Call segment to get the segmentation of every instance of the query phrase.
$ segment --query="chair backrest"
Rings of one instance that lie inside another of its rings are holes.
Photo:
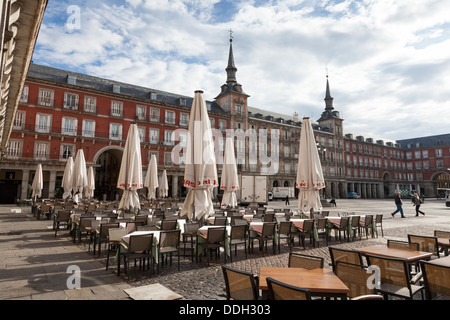
[[[101,223],[100,226],[100,233],[99,238],[100,240],[104,240],[108,238],[110,228],[119,228],[119,223]]]
[[[329,216],[329,211],[322,211],[322,217],[324,217],[324,218]]]
[[[123,228],[111,228],[108,230],[109,234],[109,241],[120,241],[122,237],[126,235],[127,233],[127,229]]]
[[[223,216],[216,216],[214,219],[214,225],[219,226],[225,226],[227,222],[227,217]]]
[[[443,298],[447,300],[450,298],[450,266],[447,266],[436,264],[431,261],[425,261],[421,260],[420,263],[423,276],[425,291],[427,300],[436,299]],[[440,297],[440,295],[446,296],[444,297]]]
[[[274,279],[270,277],[266,278],[268,289],[269,300],[311,300],[311,294],[309,289],[293,286]]]
[[[274,235],[275,233],[276,222],[264,222],[263,224],[262,233],[262,237],[270,237]]]
[[[316,269],[320,268],[324,268],[324,259],[323,257],[307,255],[298,253],[290,252],[289,254],[288,267],[295,268]]]
[[[361,217],[357,215],[355,215],[351,217],[351,226],[354,227],[358,227],[360,222],[360,219]]]
[[[351,298],[366,295],[370,295],[375,293],[374,287],[368,285],[369,279],[372,275],[372,273],[368,273],[366,269],[362,266],[348,263],[341,261],[337,261],[336,266],[335,273],[340,280],[351,290],[347,295]]]
[[[248,228],[246,224],[241,224],[243,225],[235,225],[231,226],[230,239],[242,239],[246,238],[247,234],[247,230]]]
[[[309,233],[313,231],[314,227],[314,220],[312,219],[305,219],[303,223],[302,232]]]
[[[252,273],[232,268],[222,264],[222,269],[224,277],[226,288],[227,299],[240,300],[258,300],[258,288],[257,281],[255,277]]]
[[[393,258],[371,255],[367,254],[366,257],[369,266],[377,266],[380,271],[380,283],[387,283],[391,285],[395,285],[403,287],[410,289],[410,276],[409,269],[407,263],[405,259],[401,259]]]
[[[91,216],[81,216],[80,219],[79,223],[80,231],[85,231],[86,229],[86,227],[91,227],[92,225],[92,221],[95,221],[95,217]]]
[[[184,233],[189,234],[196,234],[197,232],[200,227],[200,222],[192,222],[190,223],[185,223],[184,226]]]
[[[210,228],[208,229],[207,240],[208,243],[216,243],[223,242],[225,241],[226,231],[226,227],[213,227],[215,228]]]
[[[316,220],[317,228],[319,230],[321,230],[326,229],[327,223],[327,218],[321,218]]]
[[[158,245],[161,248],[166,247],[178,248],[180,241],[180,236],[181,232],[180,228],[175,230],[164,230],[160,232],[160,236],[159,240]]]
[[[161,230],[175,230],[177,226],[177,220],[171,219],[163,219],[161,222]]]
[[[340,228],[347,228],[348,226],[350,217],[348,216],[344,216],[346,217],[341,217],[340,224]]]
[[[136,231],[156,231],[157,229],[157,227],[149,225],[139,225],[137,226],[136,227]]]
[[[408,242],[413,243],[418,243],[419,245],[419,249],[420,251],[429,252],[438,257],[440,256],[439,251],[438,241],[437,237],[433,236],[424,236],[418,235],[408,234]]]
[[[153,243],[153,233],[148,233],[150,234],[134,235],[130,235],[128,250],[130,253],[135,252],[148,252],[151,254]]]
[[[390,248],[394,248],[411,251],[419,251],[419,244],[417,243],[411,243],[406,241],[394,240],[388,239],[387,242],[387,246]]]
[[[262,218],[264,222],[272,222],[274,221],[275,213],[269,212],[271,213],[265,212]]]
[[[280,234],[289,235],[291,233],[292,223],[291,221],[281,221],[279,222],[279,226],[278,233]]]
[[[341,261],[357,265],[363,265],[363,261],[361,252],[349,249],[346,249],[334,247],[330,246],[329,248],[330,256],[332,264],[332,269],[335,270],[336,264],[339,261]]]
[[[50,212],[50,205],[43,204],[42,206],[41,204],[41,212],[46,212],[44,213]]]
[[[369,226],[373,224],[373,215],[366,215],[365,218],[365,226]]]
[[[435,230],[434,232],[434,236],[438,238],[446,238],[450,239],[450,231]]]
[[[375,223],[378,225],[382,223],[383,215],[384,214],[376,214],[375,217]]]
[[[69,210],[62,210],[58,212],[56,216],[57,221],[68,221],[70,219],[71,211]]]

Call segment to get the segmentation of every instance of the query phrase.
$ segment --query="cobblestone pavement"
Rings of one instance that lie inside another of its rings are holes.
[[[3,271],[0,276],[0,299],[107,299],[111,300],[127,299],[127,295],[123,293],[123,289],[141,286],[154,283],[159,283],[177,293],[187,300],[225,300],[223,276],[221,266],[225,262],[223,253],[218,261],[213,257],[208,267],[204,256],[201,262],[191,262],[190,257],[180,257],[180,271],[177,270],[177,257],[173,257],[173,265],[163,265],[158,274],[151,276],[145,274],[137,268],[133,268],[128,280],[125,275],[117,276],[115,264],[106,271],[106,250],[99,256],[93,256],[92,252],[88,252],[88,242],[72,243],[67,231],[60,231],[56,239],[51,229],[51,221],[38,221],[22,207],[20,212],[12,207],[0,207],[0,267]],[[408,200],[404,200],[405,219],[401,219],[398,213],[394,218],[389,214],[395,210],[394,200],[337,199],[337,207],[327,207],[322,210],[330,210],[330,216],[337,216],[337,212],[354,212],[360,214],[383,214],[383,225],[384,237],[380,233],[378,237],[359,240],[340,242],[334,239],[328,244],[345,248],[356,248],[375,244],[386,243],[387,239],[406,239],[408,233],[432,235],[434,230],[450,230],[450,208],[445,207],[444,200],[427,199],[421,208],[427,215],[415,217],[414,208]],[[288,258],[288,247],[282,243],[280,253],[273,254],[270,245],[268,252],[263,255],[259,252],[255,242],[255,250],[246,257],[243,248],[238,248],[237,256],[233,253],[232,262],[227,258],[228,266],[258,274],[260,266],[287,266]],[[79,265],[81,269],[83,292],[77,290],[77,295],[66,287],[67,274],[66,270],[69,263]],[[324,240],[320,241],[319,247],[313,248],[307,241],[305,250],[297,241],[293,251],[325,257],[325,268],[329,268],[330,256]],[[290,206],[285,206],[283,201],[269,202],[268,208],[284,208],[289,207],[296,210],[297,201],[291,201]]]

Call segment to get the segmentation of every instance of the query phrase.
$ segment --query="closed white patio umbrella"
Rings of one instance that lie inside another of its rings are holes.
[[[63,187],[64,191],[62,198],[65,199],[69,197],[71,197],[72,193],[73,185],[72,181],[73,177],[73,173],[74,165],[73,157],[69,157],[67,160],[63,177],[61,186]]]
[[[40,198],[42,193],[43,185],[43,178],[42,165],[40,164],[38,164],[36,168],[35,175],[32,184],[32,199],[33,197],[35,202],[36,200],[37,196],[38,197]]]
[[[207,217],[214,212],[211,194],[213,188],[218,186],[217,172],[212,133],[211,126],[205,101],[203,97],[203,91],[196,90],[190,113],[185,166],[184,185],[188,190],[188,192],[181,211],[181,215],[187,215],[189,219],[199,219],[205,216]]]
[[[160,187],[159,186],[158,179],[157,165],[157,162],[155,154],[152,154],[151,158],[147,171],[144,183],[144,187],[147,187],[148,191],[148,200],[153,200],[156,196],[156,188]]]
[[[161,183],[159,189],[160,193],[160,197],[163,198],[167,197],[168,195],[168,186],[167,171],[165,170],[164,169],[161,178]]]
[[[239,190],[239,183],[234,148],[234,144],[233,137],[227,137],[226,140],[224,158],[224,163],[222,169],[221,184],[220,189],[225,191],[222,198],[221,206],[226,207],[230,207],[232,208],[237,207],[236,191]]]
[[[80,190],[80,198],[83,194],[83,190],[88,186],[87,171],[84,153],[82,149],[78,149],[75,159],[74,163],[73,172],[73,182],[72,180],[74,194],[75,193]]]
[[[88,182],[87,186],[85,190],[85,194],[88,199],[92,198],[94,197],[95,183],[95,177],[94,173],[93,166],[90,166],[88,170],[87,181]]]
[[[130,126],[123,154],[118,178],[117,187],[123,190],[123,194],[118,208],[127,210],[136,209],[140,209],[140,202],[137,190],[143,188],[142,164],[141,155],[140,139],[138,129],[136,123],[132,123]]]
[[[322,168],[311,123],[309,118],[305,117],[302,123],[300,140],[298,168],[296,186],[299,190],[299,198],[298,202],[299,210],[306,213],[312,209],[316,211],[322,210],[322,205],[320,199],[319,190],[325,188],[325,183],[323,175]]]

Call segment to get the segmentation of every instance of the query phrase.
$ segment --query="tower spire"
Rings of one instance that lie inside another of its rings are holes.
[[[325,101],[326,106],[325,110],[327,110],[331,111],[334,109],[333,104],[333,97],[331,97],[329,84],[328,77],[328,73],[326,76],[327,81],[326,82],[326,95],[324,99]]]
[[[233,34],[232,36],[233,31],[231,29],[229,30],[230,36],[230,40],[229,38],[230,43],[229,52],[228,65],[226,69],[225,69],[227,73],[227,84],[232,84],[232,85],[237,83],[236,76],[237,68],[235,67],[234,60],[233,50],[232,46],[232,42]]]

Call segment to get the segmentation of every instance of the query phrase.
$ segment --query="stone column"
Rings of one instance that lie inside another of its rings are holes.
[[[176,175],[172,175],[172,194],[171,196],[175,198],[178,197],[178,176]]]
[[[28,188],[29,180],[29,174],[30,170],[29,169],[25,169],[23,170],[22,171],[22,177],[21,190],[21,194],[20,198],[23,199],[27,199]]]
[[[49,198],[54,198],[55,194],[55,190],[56,174],[57,171],[55,170],[50,170],[49,190],[49,194],[48,192]]]

